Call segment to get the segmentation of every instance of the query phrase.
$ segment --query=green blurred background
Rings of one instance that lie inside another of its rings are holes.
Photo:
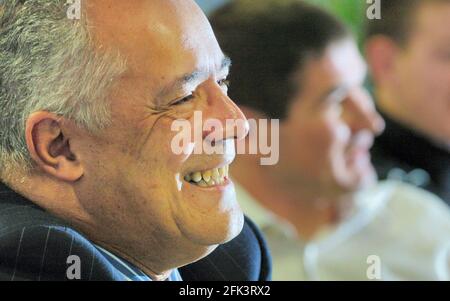
[[[332,12],[346,22],[351,28],[358,37],[362,37],[361,36],[363,32],[364,22],[366,15],[367,4],[365,0],[307,0],[307,1],[321,6]]]
[[[305,0],[308,2],[319,5],[323,7],[332,12],[346,22],[360,39],[363,32],[363,25],[365,17],[365,12],[368,5],[365,0]],[[230,0],[196,0],[199,5],[204,9],[207,14],[211,13],[214,10]]]

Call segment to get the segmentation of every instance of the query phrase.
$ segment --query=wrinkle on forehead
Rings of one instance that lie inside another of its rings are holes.
[[[153,54],[157,56],[177,47],[190,51],[213,46],[218,48],[217,42],[214,37],[211,27],[205,16],[195,3],[191,0],[139,0],[127,1],[105,0],[87,1],[86,13],[91,34],[100,48],[116,48],[128,59],[140,64]]]

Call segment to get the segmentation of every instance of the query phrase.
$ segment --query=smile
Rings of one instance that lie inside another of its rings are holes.
[[[221,167],[208,170],[200,172],[194,172],[187,175],[184,178],[185,181],[198,186],[203,187],[211,187],[224,184],[228,179],[229,165]]]

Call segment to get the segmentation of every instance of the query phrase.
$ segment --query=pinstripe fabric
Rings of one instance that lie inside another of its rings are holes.
[[[80,280],[89,281],[150,281],[148,277],[138,269],[124,260],[93,244],[84,236],[70,228],[64,221],[52,216],[0,183],[0,280],[14,280],[59,281],[74,280],[68,278],[68,269],[74,262],[68,262],[69,255],[78,255],[80,267]],[[226,245],[221,246],[211,255],[195,264],[186,267],[179,273],[176,269],[169,280],[267,280],[270,276],[270,260],[265,243],[259,232],[251,222],[247,220],[244,229],[240,236]]]
[[[143,281],[150,280],[141,272],[143,277],[137,277],[133,274],[117,268],[117,263],[106,255],[79,233],[68,227],[65,222],[50,215],[0,183],[0,280],[14,280],[57,281],[73,280],[98,281],[106,280],[123,281]],[[68,257],[72,255],[78,256],[80,260],[80,279],[69,279],[67,275],[71,262],[67,263]],[[126,263],[134,269],[139,270],[130,264]]]
[[[7,206],[2,202],[0,206],[0,280],[62,281],[67,280],[128,280],[128,276],[119,271],[84,237],[55,219],[36,208],[28,206]],[[76,255],[80,260],[80,279],[68,279],[67,274],[68,265],[67,260],[70,255]]]

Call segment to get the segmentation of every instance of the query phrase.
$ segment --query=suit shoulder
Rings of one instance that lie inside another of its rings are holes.
[[[1,203],[0,208],[0,280],[68,280],[67,271],[71,264],[79,264],[80,278],[87,280],[114,280],[114,271],[106,260],[89,240],[63,222],[30,203],[16,204]]]

